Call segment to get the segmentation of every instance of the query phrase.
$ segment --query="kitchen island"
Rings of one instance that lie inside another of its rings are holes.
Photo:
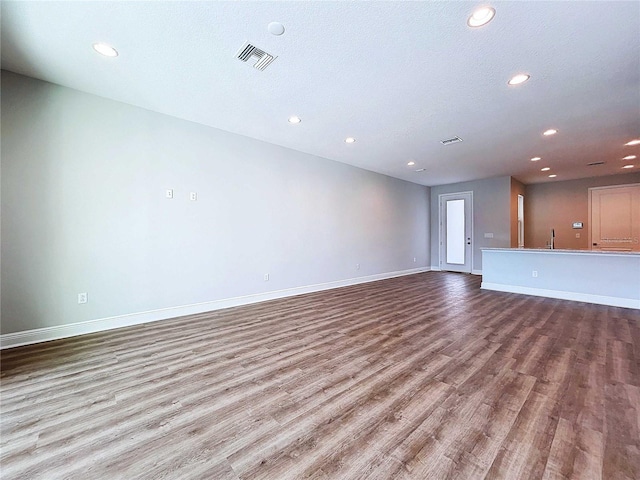
[[[636,309],[640,309],[640,252],[624,252],[576,250],[509,248],[482,248],[483,270],[482,289],[524,294],[578,301]]]

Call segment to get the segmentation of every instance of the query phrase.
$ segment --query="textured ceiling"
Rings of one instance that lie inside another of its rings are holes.
[[[282,2],[103,2],[17,2],[3,0],[2,5],[2,67],[7,70],[418,183],[433,185],[511,174],[527,184],[551,180],[539,168],[549,165],[558,180],[639,171],[621,169],[623,155],[640,154],[640,146],[626,148],[623,143],[640,136],[640,2],[544,2],[540,1],[494,2],[497,17],[483,28],[470,29],[465,21],[479,4],[474,2]],[[234,58],[245,40],[278,57],[264,72]],[[113,60],[96,54],[90,46],[98,40],[112,44],[121,54]],[[531,81],[519,86],[507,86],[507,79],[519,72],[530,73]],[[271,36],[266,26],[276,20],[287,28],[283,36]],[[439,141],[458,134],[464,142],[444,147]],[[558,128],[559,134],[550,138],[540,135],[546,128]],[[302,123],[293,126],[286,121],[291,114],[301,116]],[[347,135],[357,138],[355,144],[344,144]],[[536,155],[544,158],[538,163],[528,161]],[[585,166],[603,160],[604,166]]]

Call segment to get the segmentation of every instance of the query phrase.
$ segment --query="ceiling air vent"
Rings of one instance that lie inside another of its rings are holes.
[[[451,144],[458,143],[463,141],[460,137],[456,136],[454,137],[440,141],[440,143],[446,146]]]
[[[252,59],[255,60],[253,67],[262,71],[266,69],[277,57],[270,54],[247,42],[246,42],[236,54],[236,58],[244,62],[247,62]]]
[[[589,166],[594,166],[606,164],[605,163],[604,161],[596,161],[598,162],[593,162],[586,165]]]

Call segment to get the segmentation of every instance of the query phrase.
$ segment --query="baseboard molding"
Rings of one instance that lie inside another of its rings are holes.
[[[476,275],[482,275],[482,270],[473,270],[472,269],[471,274]],[[430,269],[432,271],[441,271],[443,270],[439,267],[437,267],[431,266]]]
[[[419,268],[385,273],[287,289],[219,300],[134,313],[57,326],[48,327],[0,335],[0,349],[9,348],[109,330],[163,320],[188,315],[199,314],[211,311],[315,292],[376,281],[430,271],[430,267]]]
[[[544,289],[529,287],[499,284],[494,283],[482,282],[481,289],[521,294],[576,301],[619,307],[636,309],[640,309],[640,299],[625,298],[573,292]]]

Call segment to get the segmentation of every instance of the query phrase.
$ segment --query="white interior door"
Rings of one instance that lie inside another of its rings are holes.
[[[590,189],[590,202],[591,220],[589,226],[591,244],[593,250],[625,251],[640,251],[640,185],[623,185],[625,186],[594,188]]]
[[[462,193],[440,195],[439,199],[440,203],[440,270],[471,273],[472,269],[473,236],[472,231],[472,192],[460,192]]]

